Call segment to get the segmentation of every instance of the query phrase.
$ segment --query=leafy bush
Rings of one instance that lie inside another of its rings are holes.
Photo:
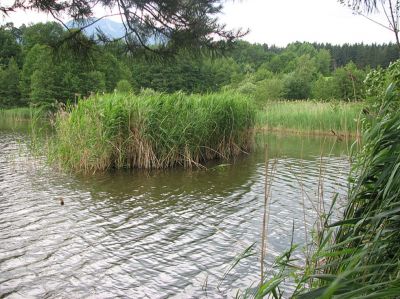
[[[295,72],[286,75],[284,79],[283,93],[284,97],[284,98],[292,100],[293,99],[307,99],[310,97],[311,87],[311,82],[299,74]]]
[[[282,80],[279,78],[270,78],[272,79],[268,79],[257,82],[257,86],[256,89],[255,96],[258,102],[264,102],[264,103],[269,100],[273,100],[282,99],[283,97],[284,84]]]
[[[338,90],[337,90],[335,82],[332,77],[327,77],[321,76],[313,83],[311,93],[313,99],[324,100],[340,99],[340,97],[338,94]]]

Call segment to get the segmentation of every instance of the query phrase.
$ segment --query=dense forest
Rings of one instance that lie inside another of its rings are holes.
[[[182,49],[173,57],[158,57],[143,51],[134,54],[127,52],[123,41],[104,44],[95,43],[80,32],[66,31],[59,23],[47,22],[17,28],[10,23],[0,27],[0,107],[4,108],[33,105],[55,106],[58,102],[65,103],[94,93],[111,92],[136,92],[142,89],[148,88],[158,91],[172,92],[180,90],[189,93],[204,93],[226,89],[231,89],[251,95],[260,103],[272,99],[327,99],[356,100],[364,98],[363,81],[370,68],[385,67],[398,58],[398,51],[394,44],[380,45],[348,44],[340,45],[303,43],[298,42],[290,44],[284,48],[238,41],[234,42],[226,51],[216,53],[210,52],[193,54]]]

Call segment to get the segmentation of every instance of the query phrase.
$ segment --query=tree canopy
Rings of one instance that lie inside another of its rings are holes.
[[[100,19],[112,15],[119,15],[125,29],[125,35],[121,37],[128,46],[129,50],[144,49],[151,51],[159,51],[173,52],[178,48],[217,48],[222,45],[221,40],[232,41],[242,36],[247,32],[228,30],[225,25],[218,22],[218,16],[222,9],[224,0],[81,0],[77,1],[73,0],[54,1],[42,0],[14,0],[7,4],[0,4],[0,12],[9,15],[18,10],[35,10],[49,14],[62,23],[62,18],[68,17],[73,20],[75,24],[79,24],[79,29],[67,38],[70,39],[75,38],[78,33]],[[95,18],[95,10],[99,7],[107,8],[110,14]],[[159,46],[155,49],[147,42],[151,38],[156,38]],[[103,41],[108,40],[100,31],[97,38]],[[63,24],[67,30],[67,25]]]
[[[176,53],[167,59],[148,59],[148,52],[126,53],[124,40],[111,43],[95,43],[82,31],[68,31],[56,22],[48,22],[16,27],[11,24],[0,26],[0,42],[3,42],[0,53],[0,108],[33,105],[37,105],[55,108],[61,103],[75,102],[94,93],[113,92],[138,93],[143,89],[150,89],[163,92],[207,93],[222,90],[234,90],[250,95],[261,105],[267,100],[282,99],[305,99],[309,98],[327,100],[335,99],[350,100],[357,100],[364,97],[365,92],[361,84],[370,68],[386,67],[399,57],[395,44],[381,45],[350,44],[338,45],[302,43],[298,42],[290,44],[284,48],[262,44],[251,44],[242,40],[234,41],[223,55],[212,56],[208,51],[200,55],[194,55],[189,49],[177,49]],[[75,39],[69,39],[70,34],[75,34]],[[58,40],[64,40],[64,43],[58,44]]]

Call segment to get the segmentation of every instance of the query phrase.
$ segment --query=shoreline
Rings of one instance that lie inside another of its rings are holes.
[[[356,132],[340,132],[342,131],[337,132],[333,131],[309,130],[306,131],[297,129],[281,127],[258,126],[255,126],[254,131],[257,132],[270,132],[288,134],[293,135],[308,136],[312,136],[329,137],[341,139],[351,139],[349,138],[360,139],[362,135]]]

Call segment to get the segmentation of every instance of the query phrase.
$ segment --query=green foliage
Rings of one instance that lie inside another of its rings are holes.
[[[74,100],[80,96],[87,96],[93,93],[111,91],[115,89],[117,82],[121,79],[126,78],[131,79],[131,75],[127,67],[122,65],[122,63],[111,54],[100,50],[92,52],[91,57],[83,57],[76,55],[75,50],[66,45],[56,51],[48,46],[37,43],[27,51],[21,75],[20,87],[23,101],[26,103],[32,103],[36,105],[49,106],[53,106],[57,102],[61,102],[65,103],[69,100]],[[51,29],[48,38],[52,37],[51,33],[58,34],[58,30],[54,33]],[[81,43],[85,42],[85,37],[80,37]],[[44,26],[45,30],[54,27],[50,26]],[[31,40],[36,40],[32,36]]]
[[[257,90],[257,86],[250,80],[245,80],[240,83],[241,84],[237,87],[236,91],[241,94],[249,96],[255,96]]]
[[[0,68],[9,65],[9,61],[10,59],[19,60],[20,58],[21,53],[21,49],[17,41],[15,36],[13,35],[12,30],[6,26],[0,26],[0,46],[1,44],[0,51]]]
[[[38,112],[35,109],[26,107],[21,107],[23,108],[2,109],[0,107],[0,117],[1,121],[10,121],[12,122],[26,120],[30,120],[33,114]]]
[[[350,62],[350,63],[343,67],[336,69],[333,74],[333,80],[336,87],[338,91],[338,95],[340,99],[345,99],[358,100],[363,99],[365,94],[364,90],[364,86],[363,82],[366,76],[364,71],[358,69],[354,63]]]
[[[331,133],[332,129],[337,134],[343,134],[348,135],[357,133],[357,123],[362,106],[356,103],[347,103],[335,102],[327,103],[307,101],[276,101],[269,102],[265,105],[263,110],[258,112],[257,117],[257,126],[266,127],[270,129],[287,130],[299,132]]]
[[[132,88],[131,85],[128,80],[121,80],[117,83],[116,90],[117,92],[124,93],[130,93],[132,92]]]
[[[361,297],[373,295],[373,298],[395,298],[400,292],[400,274],[399,270],[400,246],[399,218],[400,206],[400,128],[399,98],[397,92],[400,81],[395,79],[386,91],[379,107],[373,110],[374,116],[367,114],[364,121],[363,149],[358,153],[352,179],[353,183],[343,220],[331,225],[333,229],[338,228],[337,234],[327,238],[326,246],[321,251],[321,258],[326,258],[326,263],[321,269],[325,276],[331,277],[330,282],[320,280],[318,289],[326,298],[339,294],[348,298],[355,296]]]
[[[282,54],[273,56],[271,60],[267,63],[268,67],[272,72],[278,74],[276,73],[288,72],[292,71],[290,62],[294,60],[296,57],[295,53],[284,51]]]
[[[25,28],[23,32],[22,41],[23,49],[27,52],[31,50],[35,45],[43,45],[50,46],[54,45],[61,40],[64,35],[64,31],[62,26],[58,23],[54,22],[47,22],[45,23],[40,23],[34,24]]]
[[[311,82],[309,81],[299,73],[297,72],[293,72],[291,73],[286,75],[284,78],[283,92],[284,98],[289,99],[307,99],[310,97],[311,89]]]
[[[325,76],[327,76],[330,72],[331,66],[331,62],[332,60],[331,55],[329,51],[325,49],[320,49],[317,53],[315,57],[316,64],[317,66],[318,72]]]
[[[138,95],[117,94],[93,97],[84,101],[80,101],[76,107],[71,107],[70,113],[60,112],[56,124],[56,134],[51,142],[49,156],[50,160],[61,167],[77,171],[89,172],[100,171],[112,168],[162,168],[180,165],[186,167],[200,166],[203,162],[218,158],[228,159],[250,149],[252,142],[252,135],[250,130],[253,126],[255,110],[247,98],[239,94],[227,93],[200,95],[186,95],[182,93],[166,94],[145,91]]]
[[[277,77],[273,78],[260,81],[257,84],[255,95],[257,102],[262,103],[264,103],[269,100],[276,100],[283,99],[284,93],[284,84],[283,80]]]
[[[83,91],[84,94],[89,94],[99,92],[105,92],[106,90],[106,79],[104,73],[103,73],[99,71],[90,71],[92,72],[85,73],[84,76],[84,82],[86,83],[82,91]]]
[[[245,41],[240,40],[235,42],[231,51],[230,54],[237,63],[242,65],[247,64],[252,68],[255,69],[259,68],[261,64],[265,61],[269,60],[273,55],[272,53],[268,51],[268,46],[259,44],[251,44]]]
[[[335,68],[342,67],[351,62],[355,63],[357,67],[362,69],[368,66],[375,68],[379,66],[386,68],[391,62],[396,61],[399,57],[399,52],[396,44],[391,43],[382,45],[372,44],[368,45],[364,44],[345,44],[341,45],[323,44],[315,44],[312,45],[319,50],[324,49],[330,52],[332,57],[331,64],[331,68]]]
[[[82,33],[75,30],[67,32],[58,24],[53,22],[16,28],[11,24],[0,27],[0,40],[2,44],[0,51],[0,76],[5,79],[0,82],[4,87],[0,93],[2,106],[21,106],[40,103],[42,95],[44,103],[55,102],[66,103],[80,97],[86,97],[93,93],[112,92],[116,89],[119,81],[127,80],[135,91],[146,88],[169,93],[180,91],[188,93],[208,93],[230,88],[251,96],[260,105],[270,99],[306,99],[314,97],[323,100],[339,99],[344,100],[354,100],[363,99],[365,95],[362,85],[365,73],[355,65],[376,64],[386,65],[384,61],[377,62],[378,58],[384,57],[386,61],[393,58],[391,45],[353,45],[336,46],[294,42],[285,48],[250,43],[242,41],[235,41],[232,48],[218,56],[208,52],[197,55],[187,49],[176,51],[174,56],[159,57],[138,52],[136,56],[126,55],[126,44],[122,41],[97,45]],[[362,53],[363,61],[357,60],[355,64],[350,63],[342,67],[349,57],[354,57],[353,53]],[[21,70],[17,77],[15,68],[8,69],[10,59],[14,60]],[[39,73],[43,71],[51,73],[53,77],[45,82],[45,77]],[[40,91],[40,82],[48,84],[49,92]],[[32,91],[32,77],[35,72],[35,89]],[[43,62],[52,64],[48,67],[42,66]],[[9,77],[5,72],[12,72]],[[16,88],[14,82],[19,82]],[[9,88],[14,88],[12,93]]]
[[[56,105],[56,98],[57,92],[55,88],[55,72],[50,61],[45,60],[40,63],[37,68],[33,73],[31,77],[31,91],[30,96],[32,103],[36,106],[42,106],[50,108],[54,108]]]
[[[272,72],[268,69],[268,65],[265,63],[264,63],[257,69],[253,76],[255,81],[260,81],[268,79],[271,79],[273,76],[274,78],[274,73]]]
[[[290,276],[296,278],[297,285],[291,297],[304,298],[397,298],[400,293],[400,229],[400,103],[399,99],[400,73],[400,65],[397,61],[386,71],[373,72],[367,79],[369,83],[368,93],[371,97],[377,96],[369,110],[364,109],[363,130],[363,145],[360,151],[355,154],[348,201],[342,220],[329,225],[330,214],[335,207],[335,200],[330,210],[323,220],[324,225],[314,239],[315,245],[313,252],[304,268],[299,271],[288,263],[281,265],[278,275],[263,282],[258,289],[261,291],[274,284],[264,295],[270,294],[274,297],[281,283]],[[390,85],[385,85],[390,80]]]
[[[327,100],[340,99],[341,97],[335,81],[332,77],[328,77],[320,76],[314,83],[312,87],[311,94],[313,99],[322,100]]]
[[[116,88],[117,82],[123,79],[129,79],[130,75],[129,72],[115,56],[110,53],[105,52],[100,55],[96,58],[96,62],[97,70],[103,73],[105,77],[105,82],[106,92],[112,92]]]
[[[294,71],[286,75],[284,79],[284,84],[283,91],[285,99],[306,99],[310,97],[311,93],[311,86],[313,81],[317,74],[317,66],[315,60],[309,54],[305,54],[298,57],[292,62],[294,66]]]
[[[150,88],[158,91],[169,92],[173,92],[181,90],[190,93],[205,93],[219,90],[221,86],[229,84],[234,76],[239,72],[239,67],[232,58],[224,58],[196,57],[185,51],[180,51],[177,56],[171,59],[159,61],[149,61],[144,58],[135,59],[131,62],[132,68],[132,75],[135,87],[138,89],[143,88]]]
[[[30,50],[27,54],[24,63],[21,75],[20,88],[22,97],[25,102],[27,102],[30,100],[31,90],[31,78],[34,72],[40,67],[42,63],[48,63],[52,58],[51,51],[49,47],[37,44],[33,47]]]
[[[385,99],[386,91],[386,87],[390,85],[393,81],[394,82],[398,83],[393,86],[393,90],[396,94],[400,94],[399,82],[400,82],[400,59],[394,62],[386,69],[379,68],[368,73],[365,80],[367,100],[370,105],[375,109],[382,105],[382,101]]]
[[[0,107],[16,107],[22,105],[21,101],[21,97],[19,89],[20,71],[16,62],[12,57],[9,61],[7,68],[6,67],[3,71],[0,67]]]

